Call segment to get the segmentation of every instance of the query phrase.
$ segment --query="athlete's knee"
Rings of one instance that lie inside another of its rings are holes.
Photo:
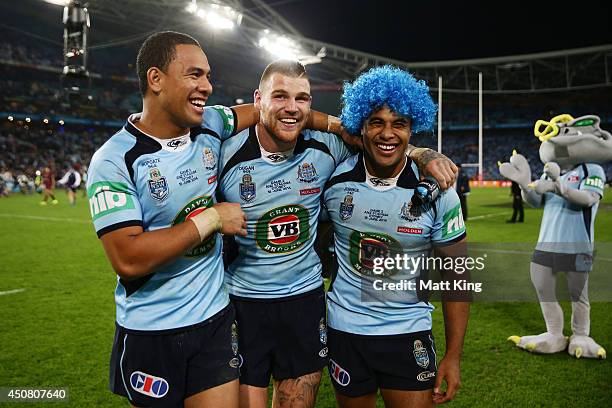
[[[294,379],[285,379],[275,382],[274,387],[274,395],[273,408],[310,408],[315,406],[316,401],[316,397],[321,379],[322,371],[307,374]]]

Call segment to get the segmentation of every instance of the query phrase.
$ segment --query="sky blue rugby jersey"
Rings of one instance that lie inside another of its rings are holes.
[[[189,134],[182,137],[168,140],[155,139],[145,134],[133,125],[134,116],[94,154],[89,169],[87,186],[91,215],[98,236],[128,226],[142,226],[145,231],[151,231],[179,224],[214,204],[221,139],[231,136],[234,128],[234,114],[228,107],[210,107],[205,109],[202,126],[191,130]],[[216,234],[181,257],[158,268],[155,272],[130,282],[119,278],[115,294],[117,323],[127,329],[143,331],[167,330],[197,324],[212,316],[228,304],[229,299],[223,284],[223,267],[221,255],[222,240],[220,234]]]
[[[594,225],[599,203],[599,201],[590,207],[584,208],[573,205],[567,200],[553,193],[549,192],[544,194],[542,199],[545,204],[538,241],[536,249],[541,251],[561,253],[593,253]],[[584,163],[577,166],[561,175],[561,179],[571,188],[595,192],[602,198],[606,180],[605,173],[602,167],[596,164]],[[547,176],[543,174],[541,178],[545,180]]]
[[[309,130],[302,130],[292,154],[286,156],[279,154],[262,155],[254,126],[243,131],[223,144],[221,152],[221,170],[219,180],[219,200],[240,203],[247,218],[247,237],[234,236],[238,246],[238,256],[229,266],[225,276],[230,294],[250,298],[274,299],[306,292],[322,285],[320,260],[314,249],[322,191],[325,184],[338,164],[349,156],[350,152],[339,138],[332,134]]]
[[[369,175],[363,160],[363,154],[352,157],[339,166],[326,186],[324,194],[324,206],[334,226],[335,238],[334,246],[338,264],[337,274],[328,293],[328,323],[331,328],[351,333],[367,335],[390,335],[414,332],[431,329],[431,311],[435,308],[428,302],[420,301],[415,290],[408,285],[398,291],[387,290],[379,292],[374,288],[374,282],[381,279],[394,282],[410,281],[416,283],[423,268],[402,265],[403,270],[376,268],[376,258],[393,258],[405,254],[418,259],[427,256],[433,244],[457,242],[465,237],[466,232],[458,196],[453,188],[441,193],[433,205],[424,208],[420,214],[412,209],[411,199],[419,179],[418,167],[408,157],[406,165],[396,179],[381,179]],[[421,279],[427,279],[424,272]]]

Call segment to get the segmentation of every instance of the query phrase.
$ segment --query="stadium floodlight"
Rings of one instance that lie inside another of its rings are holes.
[[[12,122],[14,119],[14,117],[9,115],[8,118],[8,120]]]
[[[26,117],[25,120],[28,124],[29,123],[31,122],[31,118],[30,117]]]
[[[46,118],[44,118],[43,121],[46,125],[47,124],[49,123],[49,120]]]
[[[262,30],[257,45],[262,48],[275,57],[278,58],[298,60],[304,65],[320,63],[323,56],[325,56],[325,50],[323,49],[316,55],[309,54],[302,49],[298,42],[286,36],[280,35],[270,31],[269,29]]]
[[[203,6],[198,6],[195,0],[191,0],[193,1],[187,5],[185,9],[188,13],[193,14],[204,20],[208,25],[214,29],[232,29],[236,26],[241,24],[243,15],[231,7],[218,2],[207,2]]]
[[[60,124],[58,125],[64,125],[65,122],[63,122],[65,121],[60,119],[58,123]]]

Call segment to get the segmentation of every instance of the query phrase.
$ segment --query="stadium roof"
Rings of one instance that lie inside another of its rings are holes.
[[[489,92],[524,92],[610,85],[612,70],[612,29],[608,21],[610,7],[607,2],[586,0],[580,2],[580,7],[568,11],[551,2],[509,3],[505,9],[497,2],[444,2],[440,0],[423,2],[363,1],[224,0],[244,15],[241,26],[231,32],[212,31],[199,19],[184,10],[190,0],[88,0],[92,23],[90,49],[93,54],[128,47],[130,56],[149,33],[166,29],[188,32],[201,41],[216,72],[222,72],[225,81],[239,88],[253,89],[264,66],[272,59],[255,45],[262,29],[268,28],[296,40],[313,54],[326,54],[322,63],[308,66],[314,85],[322,89],[337,89],[344,79],[350,79],[369,66],[388,63],[406,66],[435,86],[439,75],[443,75],[445,89],[472,93],[477,87],[477,72],[483,72],[485,89]],[[62,43],[61,7],[46,4],[41,0],[22,0],[18,2],[1,2],[2,26],[45,41],[56,46]]]

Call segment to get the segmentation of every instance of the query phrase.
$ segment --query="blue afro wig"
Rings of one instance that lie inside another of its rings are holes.
[[[412,131],[416,133],[422,131],[431,129],[435,119],[437,108],[429,94],[429,89],[423,80],[417,80],[409,73],[396,67],[387,65],[373,68],[359,76],[353,83],[345,82],[342,98],[343,106],[341,117],[342,124],[350,134],[359,134],[364,122],[372,113],[386,106],[397,114],[411,118]]]

